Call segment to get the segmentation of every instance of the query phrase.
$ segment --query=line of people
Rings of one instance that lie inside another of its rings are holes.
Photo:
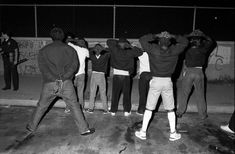
[[[143,121],[141,129],[135,132],[136,137],[142,139],[146,139],[146,134],[152,114],[158,104],[158,99],[161,95],[164,108],[167,112],[170,128],[170,135],[169,140],[174,141],[180,139],[181,135],[176,131],[176,116],[180,119],[185,112],[187,105],[187,99],[191,90],[192,86],[194,86],[199,99],[198,104],[198,111],[201,119],[207,118],[206,103],[204,93],[204,78],[203,69],[207,61],[207,57],[210,53],[213,40],[198,29],[187,35],[174,35],[165,31],[158,34],[149,34],[142,36],[139,40],[141,48],[134,46],[125,38],[115,39],[108,39],[106,43],[109,48],[104,48],[101,44],[96,44],[93,48],[89,49],[84,39],[72,37],[67,37],[66,43],[63,42],[64,36],[64,31],[60,28],[52,28],[50,35],[53,41],[51,44],[45,46],[39,51],[38,60],[39,68],[42,74],[43,80],[43,87],[40,98],[32,118],[27,127],[26,135],[33,135],[51,103],[57,97],[61,97],[66,103],[66,112],[71,112],[81,135],[88,135],[94,133],[94,129],[89,127],[84,115],[83,110],[90,113],[94,112],[97,87],[99,87],[101,99],[103,106],[103,114],[110,113],[114,117],[118,109],[118,105],[121,93],[123,93],[123,102],[124,116],[131,116],[131,82],[135,69],[135,59],[138,58],[140,62],[139,95],[139,106],[137,112],[139,115],[143,115]],[[183,99],[177,102],[177,112],[173,91],[172,73],[173,75],[180,54],[185,52],[185,64],[182,82],[183,91],[179,91],[179,97],[176,99]],[[90,101],[87,109],[85,107],[83,96],[85,80],[85,62],[88,57],[91,61],[92,65],[92,71],[90,85]],[[108,73],[109,65],[113,68],[112,92],[111,105],[108,109],[107,96],[106,74]]]

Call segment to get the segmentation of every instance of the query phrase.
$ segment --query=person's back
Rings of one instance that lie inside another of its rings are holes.
[[[125,39],[121,39],[117,40],[109,39],[108,41],[107,39],[107,44],[111,52],[111,65],[113,68],[128,71],[132,71],[134,66],[134,58],[139,56],[142,55],[142,51],[139,48],[135,47],[132,48],[129,42]],[[124,47],[121,47],[120,44],[124,44]]]
[[[185,53],[185,66],[183,70],[182,77],[181,85],[178,91],[177,102],[178,106],[177,111],[177,118],[181,118],[186,111],[188,102],[190,95],[192,87],[194,86],[194,92],[196,96],[197,101],[198,113],[201,120],[204,120],[208,117],[207,112],[207,105],[205,97],[204,78],[205,76],[204,72],[203,67],[207,65],[207,59],[211,51],[212,51],[211,48],[213,44],[214,43],[210,37],[205,35],[203,32],[198,29],[197,29],[188,35],[189,45]]]
[[[71,110],[73,114],[72,115],[74,119],[75,123],[79,130],[81,135],[88,135],[94,133],[95,129],[89,129],[88,123],[87,123],[83,114],[78,104],[76,95],[74,87],[72,82],[72,78],[78,67],[78,59],[75,50],[62,42],[64,38],[64,33],[62,29],[56,27],[51,30],[50,35],[53,41],[54,42],[50,44],[41,49],[39,52],[38,58],[39,68],[42,74],[44,82],[39,101],[30,121],[26,126],[26,130],[18,140],[19,141],[28,137],[34,135],[34,134],[43,118],[50,109],[49,107],[54,100],[58,97],[62,98],[66,104]]]
[[[154,41],[155,38],[157,37],[152,34],[148,34],[140,38],[140,42],[144,50],[149,53],[150,69],[153,76],[162,77],[171,77],[171,76],[175,69],[176,63],[177,65],[178,55],[184,50],[188,43],[187,39],[183,37],[180,36],[176,38],[174,38],[176,42],[175,44],[171,44],[166,50],[163,50],[159,44],[151,43],[149,42]]]
[[[72,60],[76,55],[76,51],[71,47],[67,45],[60,41],[54,41],[53,43],[49,44],[43,48],[39,51],[39,62],[43,61],[44,64],[47,65],[48,69],[48,72],[42,72],[43,77],[44,81],[54,81],[59,78],[63,79],[61,80],[72,79],[73,76],[75,72],[72,73],[68,76],[64,77],[62,76],[70,70],[72,66],[76,71],[75,65],[71,63],[75,61],[72,61]],[[46,75],[46,73],[50,73],[52,77],[53,78],[48,78]]]
[[[190,44],[188,49],[185,54],[185,63],[186,67],[203,67],[207,61],[208,56],[207,58],[208,53],[212,51],[210,48],[212,46],[213,42],[210,37],[206,36],[195,38],[191,38]],[[200,42],[200,45],[194,45],[197,40],[199,44]]]
[[[111,65],[113,68],[113,77],[112,96],[111,107],[110,112],[113,117],[116,113],[118,109],[118,105],[119,101],[120,93],[123,92],[123,100],[124,116],[129,116],[131,113],[131,99],[130,95],[131,85],[131,77],[130,77],[134,72],[134,60],[135,56],[136,58],[142,55],[142,51],[138,48],[133,46],[125,39],[120,38],[122,39],[117,40],[111,39],[107,40],[107,45],[111,54]]]

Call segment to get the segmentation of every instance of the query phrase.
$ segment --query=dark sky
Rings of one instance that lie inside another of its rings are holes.
[[[114,5],[112,4],[121,5],[157,5],[176,6],[196,6],[215,7],[235,7],[234,2],[234,0],[140,0],[142,1],[136,0],[0,0],[0,4],[89,4],[108,5]]]
[[[38,4],[37,9],[37,37],[47,37],[50,29],[52,25],[58,25],[64,29],[65,31],[77,33],[81,36],[93,38],[111,38],[114,33],[116,37],[120,37],[137,38],[146,33],[156,33],[167,29],[169,31],[176,34],[183,34],[191,32],[193,28],[194,6],[198,7],[196,13],[195,27],[200,29],[217,40],[234,40],[234,32],[235,23],[230,21],[234,20],[235,11],[234,0],[153,0],[144,0],[140,1],[134,0],[55,0],[0,0],[0,29],[8,28],[14,30],[15,36],[26,37],[35,37],[35,31],[34,4]],[[119,5],[115,10],[115,31],[113,28],[113,7],[87,7],[73,6],[77,4],[102,5]],[[138,7],[120,7],[120,5],[136,5],[167,6],[165,7],[154,8]],[[13,5],[9,6],[4,4],[32,4],[27,6],[19,6]],[[177,6],[188,6],[191,8],[182,8]],[[70,4],[71,6],[63,6],[63,4]],[[51,6],[39,4],[52,4]],[[55,6],[54,4],[61,4],[61,6]],[[167,7],[168,6],[175,6],[175,8]],[[206,9],[209,7],[213,7],[214,8]],[[206,8],[199,8],[201,7],[208,7]]]

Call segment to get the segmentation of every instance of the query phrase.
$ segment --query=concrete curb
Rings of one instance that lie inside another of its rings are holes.
[[[11,99],[0,99],[0,105],[3,106],[7,107],[14,106],[30,106],[35,107],[37,104],[38,100],[29,100]],[[208,113],[233,113],[234,109],[234,106],[229,105],[225,106],[214,106],[210,105],[208,106],[207,107]],[[65,108],[65,103],[63,100],[59,100],[55,103],[54,107],[63,108]],[[192,104],[191,106],[189,103],[187,110],[187,112],[197,112],[197,106]],[[102,109],[103,106],[101,102],[99,101],[98,101],[95,103],[96,107],[94,108],[98,109]],[[138,104],[132,104],[132,111],[136,111],[138,107]],[[121,105],[119,102],[119,106],[118,109],[122,111],[123,109],[122,103]],[[160,111],[165,111],[162,105],[160,105],[159,110]],[[85,101],[85,104],[88,104],[88,101]],[[110,107],[111,102],[108,102],[108,103]]]

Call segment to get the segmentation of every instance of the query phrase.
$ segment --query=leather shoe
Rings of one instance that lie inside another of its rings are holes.
[[[2,90],[8,90],[12,88],[9,87],[6,87],[2,88]]]

